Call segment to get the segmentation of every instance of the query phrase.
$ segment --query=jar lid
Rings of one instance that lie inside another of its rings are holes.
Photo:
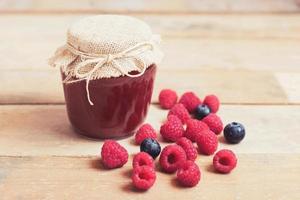
[[[66,44],[59,48],[49,62],[50,66],[57,66],[61,67],[62,71],[68,77],[63,81],[66,83],[103,78],[117,77],[126,75],[129,76],[138,76],[143,74],[147,67],[153,64],[159,64],[163,56],[160,47],[160,36],[153,34],[149,26],[139,19],[127,16],[117,15],[98,15],[81,19],[70,26],[67,33],[67,40]],[[133,71],[138,71],[139,73],[135,75],[129,75]]]
[[[96,16],[84,18],[78,21],[71,25],[68,31],[67,38],[67,42],[74,47],[84,52],[104,54],[109,54],[118,53],[125,50],[130,47],[135,45],[139,43],[151,40],[152,36],[153,35],[149,26],[145,23],[139,19],[127,16],[113,15],[100,15]]]

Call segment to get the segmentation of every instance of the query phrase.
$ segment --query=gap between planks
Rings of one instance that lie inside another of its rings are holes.
[[[243,13],[283,13],[296,12],[300,10],[299,5],[300,4],[299,0],[254,0],[250,1],[246,0],[223,0],[213,3],[209,0],[175,0],[171,1],[167,0],[153,1],[142,0],[138,2],[130,0],[118,0],[114,1],[104,0],[99,1],[93,0],[88,1],[76,0],[62,2],[57,0],[49,1],[43,0],[45,1],[32,0],[28,1],[12,0],[2,0],[0,9],[4,11],[24,11],[41,12],[45,11],[64,12],[74,11],[76,12],[80,11],[87,12],[107,12],[132,13],[136,12],[141,13],[216,13],[230,13],[234,12]]]
[[[22,158],[27,159],[25,158],[32,159],[57,159],[65,158],[74,159],[100,159],[101,157],[101,155],[96,155],[98,154],[92,155],[47,155],[49,154],[41,155],[1,155],[0,153],[0,159],[4,158],[5,159],[24,159]],[[267,153],[239,153],[236,155],[243,156],[255,156],[274,155],[282,157],[287,156],[297,156],[298,154],[300,159],[300,153],[292,153],[286,152],[282,153],[274,152],[269,152]],[[203,156],[212,158],[211,155],[208,155],[198,154],[198,157]],[[129,156],[129,160],[131,160],[135,153],[131,153]],[[240,145],[242,144],[238,144],[236,145]],[[139,152],[138,150],[136,153]],[[171,144],[173,143],[168,143]]]
[[[212,12],[206,11],[201,12],[193,11],[150,11],[144,10],[146,11],[129,11],[107,10],[88,10],[90,9],[83,10],[85,9],[79,10],[17,10],[4,9],[0,10],[0,15],[55,15],[78,14],[108,14],[137,15],[166,15],[170,16],[175,15],[187,15],[185,16],[194,15],[202,16],[205,15],[211,16],[228,15],[253,16],[254,15],[292,15],[299,14],[299,11],[273,11],[269,12],[259,11],[253,11],[249,12],[237,11],[232,12],[230,11],[210,11]]]
[[[240,102],[242,103],[236,102],[224,102],[226,103],[221,103],[221,105],[238,105],[260,106],[299,106],[300,104],[300,102],[283,102],[276,103],[269,102],[271,103],[261,102],[252,102],[254,103],[248,102],[250,103],[244,102],[246,103]],[[26,105],[32,106],[37,105],[37,106],[41,105],[46,105],[44,106],[51,105],[65,105],[65,103],[63,102],[56,102],[50,103],[52,102],[47,103],[41,102],[26,102],[22,103],[0,103],[0,106],[16,106],[21,105],[19,106]],[[159,105],[159,103],[157,102],[151,102],[152,105]]]

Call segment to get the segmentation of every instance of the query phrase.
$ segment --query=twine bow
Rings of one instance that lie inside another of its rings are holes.
[[[106,64],[111,64],[124,75],[131,77],[138,77],[144,74],[147,67],[142,60],[137,58],[138,55],[143,53],[149,50],[153,50],[154,46],[151,42],[142,42],[144,43],[139,43],[119,53],[113,54],[98,54],[82,52],[69,44],[66,45],[67,49],[75,55],[79,56],[83,61],[76,66],[74,70],[75,76],[79,78],[79,79],[73,81],[69,81],[70,77],[65,78],[64,83],[68,83],[81,81],[86,80],[86,87],[87,97],[90,105],[94,105],[90,98],[89,87],[89,83],[93,74],[102,67]],[[122,69],[122,66],[118,63],[117,59],[134,59],[137,61],[137,65],[141,65],[139,69],[137,66],[137,70],[141,73],[135,74],[130,74]],[[87,66],[91,64],[95,64],[90,70],[86,71],[82,69]]]

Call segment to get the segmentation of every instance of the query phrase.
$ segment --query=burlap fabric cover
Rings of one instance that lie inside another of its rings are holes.
[[[126,75],[132,77],[139,76],[143,74],[147,67],[153,64],[159,64],[163,56],[159,46],[160,38],[158,35],[154,35],[148,25],[142,21],[133,17],[116,15],[99,15],[81,19],[69,27],[67,34],[67,40],[66,44],[59,48],[53,57],[49,61],[49,65],[61,67],[62,72],[66,75],[65,84],[81,81],[86,81],[87,94],[89,99],[88,88],[89,81],[95,79],[117,77]],[[134,76],[129,73],[133,71],[140,72]],[[90,103],[92,103],[89,98]]]

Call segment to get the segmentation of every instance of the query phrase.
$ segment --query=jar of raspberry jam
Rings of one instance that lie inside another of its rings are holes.
[[[57,50],[55,54],[50,60],[50,65],[60,67],[68,117],[75,131],[83,135],[94,138],[114,138],[125,137],[131,135],[145,119],[151,99],[156,71],[158,65],[162,58],[162,53],[159,46],[159,37],[153,34],[149,26],[142,21],[132,17],[116,15],[98,15],[79,20],[69,27],[67,35],[67,40],[66,44]]]

